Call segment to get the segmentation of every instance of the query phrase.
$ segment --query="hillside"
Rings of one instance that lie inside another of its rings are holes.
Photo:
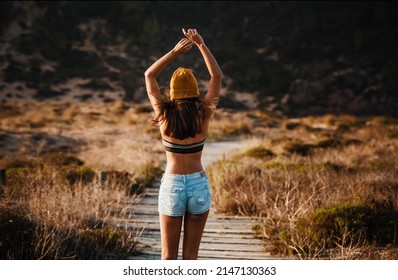
[[[188,1],[183,3],[174,1],[1,1],[0,6],[0,101],[23,99],[66,99],[78,102],[88,102],[98,100],[109,102],[121,100],[139,103],[146,100],[143,79],[144,70],[157,58],[172,47],[182,35],[181,28],[198,28],[219,61],[225,77],[220,107],[242,109],[256,109],[293,116],[320,114],[386,115],[397,116],[396,110],[398,102],[396,73],[398,69],[398,20],[396,16],[397,9],[392,1],[331,1],[327,2],[297,1]],[[181,59],[176,59],[160,78],[162,85],[167,86],[173,69],[180,65],[193,68],[201,82],[207,79],[205,66],[196,49]],[[206,85],[201,83],[202,91]]]

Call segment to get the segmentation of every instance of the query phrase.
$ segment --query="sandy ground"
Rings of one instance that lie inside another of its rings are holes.
[[[202,158],[202,164],[205,169],[209,167],[212,163],[224,157],[227,158],[252,146],[256,145],[260,141],[255,139],[240,139],[238,140],[224,141],[207,143],[204,147]]]

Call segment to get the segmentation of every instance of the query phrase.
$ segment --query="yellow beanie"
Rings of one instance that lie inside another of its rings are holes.
[[[187,98],[192,98],[199,97],[199,92],[196,80],[191,70],[185,68],[179,67],[173,74],[170,83],[170,96],[171,100]]]

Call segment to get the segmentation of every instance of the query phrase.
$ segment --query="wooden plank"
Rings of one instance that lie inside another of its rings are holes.
[[[227,234],[221,235],[221,236],[217,233],[212,233],[206,232],[203,234],[203,238],[208,238],[221,243],[223,242],[228,243],[239,243],[239,241],[244,242],[247,240],[251,241],[252,240],[256,240],[256,242],[261,242],[261,239],[254,238],[252,235],[247,235]],[[149,237],[158,238],[160,241],[160,230],[158,231],[146,231],[144,230],[140,235],[140,236],[145,237]]]
[[[204,233],[217,233],[220,235],[228,234],[245,235],[253,235],[253,231],[250,229],[243,229],[245,228],[237,229],[232,229],[212,228],[205,228]],[[142,223],[138,223],[140,224],[125,224],[121,226],[128,228],[129,229],[143,228],[148,231],[159,231],[159,226],[157,226],[150,224]]]
[[[264,250],[263,246],[257,244],[253,244],[249,245],[248,244],[242,245],[220,244],[214,243],[210,243],[202,242],[200,248],[200,250],[205,251],[220,251],[224,252],[225,251],[234,252],[239,254],[248,253],[259,253],[264,254]],[[160,251],[161,249],[160,243],[159,243],[155,240],[151,241],[147,240],[147,242],[140,243],[143,245],[149,246],[153,249],[156,249]]]
[[[206,244],[220,244],[216,246],[220,246],[222,245],[235,246],[251,246],[259,248],[263,248],[263,247],[262,243],[257,240],[249,239],[236,239],[234,238],[226,240],[226,239],[213,238],[211,237],[203,236],[202,239],[201,243]],[[156,237],[152,235],[146,235],[148,236],[140,235],[136,240],[141,243],[144,244],[155,244],[159,243],[160,245],[160,234]]]
[[[256,232],[251,228],[259,222],[254,219],[240,216],[230,216],[216,213],[212,208],[203,234],[198,259],[278,259],[265,252],[261,239],[256,238]],[[141,254],[132,257],[128,259],[152,260],[160,259],[161,249],[159,217],[157,208],[159,184],[154,187],[150,188],[138,200],[136,197],[126,202],[126,208],[122,209],[114,209],[115,213],[122,211],[129,218],[115,218],[112,222],[124,226],[137,233],[136,240],[140,249],[142,250]],[[182,230],[180,244],[182,244],[184,231]],[[179,249],[181,257],[182,246]]]
[[[277,256],[272,256],[272,254],[260,252],[262,253],[251,252],[247,254],[242,253],[238,254],[232,251],[219,251],[201,250],[200,248],[198,255],[198,260],[207,260],[211,259],[224,260],[275,260],[282,259]],[[135,256],[130,257],[129,259],[134,260],[147,260],[151,259],[153,260],[160,259],[160,251],[153,249],[148,249],[145,253],[139,254]],[[178,259],[181,259],[181,252],[180,250]]]
[[[219,220],[215,218],[217,217],[209,217],[206,224],[206,227],[217,228],[223,228],[227,229],[238,228],[249,228],[258,223],[255,223],[251,221],[233,220],[229,221]],[[127,220],[120,218],[116,218],[112,220],[116,223],[127,222],[130,224],[139,223],[155,224],[159,224],[159,219],[158,215],[143,215],[139,216],[137,215],[133,215],[129,217],[128,221],[125,221]]]

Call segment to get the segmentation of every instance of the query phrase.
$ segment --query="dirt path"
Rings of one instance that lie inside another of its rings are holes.
[[[205,228],[199,253],[199,259],[235,259],[250,260],[277,259],[264,251],[261,239],[257,238],[255,233],[252,228],[259,222],[246,217],[230,216],[216,213],[212,210],[210,214]],[[139,242],[142,253],[136,256],[132,256],[131,259],[136,260],[149,260],[160,259],[160,251],[161,253],[159,222],[157,208],[157,203],[159,184],[157,183],[147,190],[146,194],[140,202],[131,205],[127,212],[132,216],[127,222],[128,227],[134,230],[137,235],[138,232],[137,242]],[[255,143],[251,140],[242,140],[240,141],[234,141],[211,143],[207,143],[206,147],[203,153],[203,164],[206,169],[213,162],[224,156],[228,157],[234,152],[248,147]]]
[[[236,140],[216,142],[211,142],[205,144],[202,156],[202,163],[205,169],[209,166],[214,162],[220,159],[224,156],[226,157],[230,156],[236,152],[243,151],[249,147],[255,144],[258,140],[250,139],[244,139],[240,140]]]

